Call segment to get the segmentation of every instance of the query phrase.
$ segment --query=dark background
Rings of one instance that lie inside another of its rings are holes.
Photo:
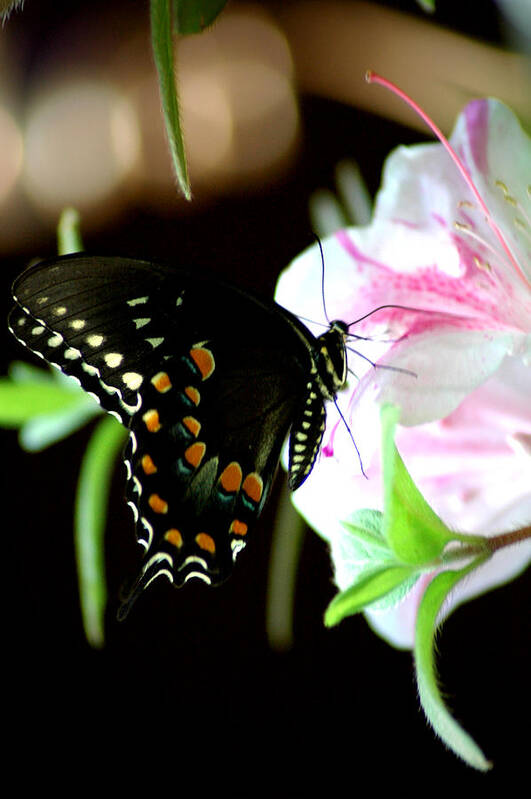
[[[300,795],[308,790],[357,795],[383,791],[389,783],[410,793],[456,785],[461,789],[513,785],[528,745],[524,732],[529,677],[528,580],[525,576],[459,609],[446,623],[438,641],[440,676],[453,712],[496,765],[487,777],[464,766],[435,739],[418,708],[411,655],[395,651],[375,636],[360,616],[327,631],[322,624],[323,611],[334,593],[327,551],[322,541],[310,531],[305,538],[298,578],[293,647],[285,652],[271,651],[265,635],[264,608],[271,531],[281,480],[232,579],[214,592],[197,583],[177,593],[166,581],[156,581],[123,624],[115,621],[120,585],[136,571],[139,558],[129,511],[122,499],[122,469],[118,466],[111,494],[106,553],[109,597],[105,650],[93,652],[85,642],[80,621],[72,538],[72,509],[79,461],[91,431],[87,429],[38,455],[21,453],[14,432],[2,432],[4,576],[9,588],[4,601],[4,726],[19,785],[76,791],[92,784],[121,792],[145,784],[156,794],[164,785],[176,793],[211,790],[251,796],[272,790],[281,795]],[[87,250],[205,265],[256,290],[271,293],[280,270],[312,239],[307,210],[308,195],[317,187],[332,186],[333,167],[341,157],[358,157],[371,192],[377,189],[382,161],[393,145],[421,140],[418,134],[352,108],[310,97],[301,98],[303,141],[297,162],[275,185],[225,197],[192,213],[156,216],[140,204],[107,228],[83,232]],[[39,67],[39,52],[61,24],[82,13],[85,4],[48,2],[28,2],[2,32],[24,46],[28,82]],[[478,2],[440,2],[436,20],[496,42],[501,34],[495,4]],[[56,244],[52,228],[0,263],[5,311],[10,282],[32,256],[53,254]],[[5,365],[26,355],[5,333],[2,351]],[[394,3],[418,14],[416,3]],[[124,10],[142,8],[144,3],[122,3]],[[89,3],[92,14],[106,3]]]

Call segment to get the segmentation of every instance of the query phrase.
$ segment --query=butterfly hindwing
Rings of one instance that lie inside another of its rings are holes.
[[[230,573],[234,560],[246,543],[249,530],[263,507],[278,463],[281,446],[292,420],[297,386],[289,367],[293,365],[286,356],[282,366],[280,353],[271,354],[269,363],[263,349],[241,348],[236,366],[233,353],[220,341],[208,341],[190,348],[189,352],[166,363],[165,371],[156,373],[145,388],[143,410],[133,421],[126,459],[130,476],[128,498],[137,519],[138,536],[146,551],[141,587],[159,572],[164,573],[171,567],[174,582],[180,586],[193,575],[212,585],[223,581]]]
[[[179,586],[192,576],[213,584],[225,579],[268,495],[285,437],[293,424],[290,452],[290,487],[299,487],[312,469],[324,429],[324,400],[335,394],[328,354],[320,376],[318,364],[332,344],[340,360],[344,357],[343,333],[331,329],[317,340],[295,317],[274,303],[260,300],[215,278],[135,260],[78,255],[57,258],[28,269],[14,284],[13,292],[16,302],[8,323],[15,336],[33,351],[74,378],[131,431],[125,455],[128,480],[127,495],[135,516],[137,536],[146,551],[142,570],[124,605],[123,616],[140,590],[162,573]]]

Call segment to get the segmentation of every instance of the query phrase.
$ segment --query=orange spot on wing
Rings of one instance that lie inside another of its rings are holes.
[[[161,427],[158,411],[152,409],[143,414],[142,418],[149,432],[157,432]]]
[[[192,416],[187,416],[182,419],[183,425],[188,429],[190,433],[196,437],[199,433],[201,426],[200,422]]]
[[[149,455],[144,455],[141,460],[141,464],[145,474],[153,474],[157,472],[157,468],[152,459]]]
[[[167,392],[172,386],[170,379],[167,373],[163,372],[159,372],[150,380],[153,385],[158,392],[163,393]]]
[[[201,462],[204,456],[206,449],[205,443],[201,442],[196,442],[186,449],[184,456],[186,461],[195,468],[197,468]]]
[[[263,482],[261,476],[254,472],[247,475],[243,483],[243,490],[249,499],[256,503],[260,501],[263,491]]]
[[[235,493],[239,491],[241,484],[243,475],[242,474],[242,470],[240,466],[237,462],[231,462],[223,471],[220,476],[219,481],[223,489],[228,493]]]
[[[248,528],[247,524],[235,518],[231,523],[229,530],[229,532],[238,535],[243,536],[247,534]]]
[[[204,550],[210,552],[208,553],[214,554],[216,549],[215,541],[211,536],[203,532],[196,535],[195,540],[199,547]]]
[[[159,495],[153,494],[149,496],[148,502],[150,506],[155,513],[163,514],[167,513],[168,509],[168,503],[162,499]]]
[[[180,531],[175,528],[171,528],[164,533],[164,538],[170,543],[178,548],[181,548],[183,544],[183,539]]]
[[[185,395],[197,406],[200,401],[200,396],[199,392],[195,387],[191,386],[187,386],[184,390]]]
[[[206,380],[213,372],[215,368],[215,363],[214,358],[210,350],[202,347],[190,349],[190,355],[201,374],[203,380]]]

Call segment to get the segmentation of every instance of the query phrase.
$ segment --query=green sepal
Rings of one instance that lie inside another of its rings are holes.
[[[437,682],[434,645],[435,634],[437,627],[437,618],[444,602],[457,583],[486,560],[486,556],[481,556],[462,569],[445,571],[439,574],[430,582],[423,595],[417,612],[414,653],[417,682],[420,701],[427,718],[436,733],[448,747],[472,767],[484,771],[491,769],[491,765],[474,741],[451,716],[443,701]]]
[[[119,451],[123,448],[127,433],[123,426],[116,420],[107,415],[99,422],[90,439],[83,457],[76,493],[74,521],[74,537],[82,618],[86,637],[90,645],[97,648],[102,647],[104,643],[104,618],[106,603],[106,588],[103,539],[107,514],[107,502],[113,471]]]
[[[410,564],[423,565],[441,556],[446,545],[458,538],[444,523],[430,507],[412,480],[396,448],[394,441],[394,434],[400,411],[396,406],[384,405],[381,410],[382,440],[382,451],[385,518],[384,533],[389,546],[401,562]]]
[[[356,583],[344,591],[337,594],[326,609],[324,621],[326,626],[334,626],[346,617],[357,613],[393,592],[407,582],[407,590],[410,590],[411,579],[417,577],[415,566],[392,564],[372,569],[360,574]]]
[[[163,112],[170,151],[177,179],[182,192],[187,200],[191,200],[191,191],[185,153],[175,75],[174,43],[172,20],[172,0],[151,0],[150,5],[152,47],[158,75],[160,92]]]
[[[174,28],[176,33],[183,35],[200,33],[207,27],[212,24],[227,3],[227,0],[173,0],[174,22]]]

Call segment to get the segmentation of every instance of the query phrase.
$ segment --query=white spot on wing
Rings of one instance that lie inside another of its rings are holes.
[[[155,348],[159,346],[163,343],[164,339],[163,337],[158,337],[160,338],[147,338],[146,341],[151,344],[153,348]]]
[[[79,319],[74,319],[69,322],[69,326],[73,329],[77,331],[82,330],[85,326],[86,323],[85,320]]]
[[[126,385],[130,389],[134,391],[139,388],[143,381],[143,376],[136,372],[127,372],[122,375],[122,380]]]
[[[119,353],[107,353],[104,357],[105,363],[111,368],[117,368],[121,363],[124,357]]]
[[[103,335],[99,334],[90,334],[85,339],[88,345],[94,348],[99,347],[103,343],[104,339]]]

